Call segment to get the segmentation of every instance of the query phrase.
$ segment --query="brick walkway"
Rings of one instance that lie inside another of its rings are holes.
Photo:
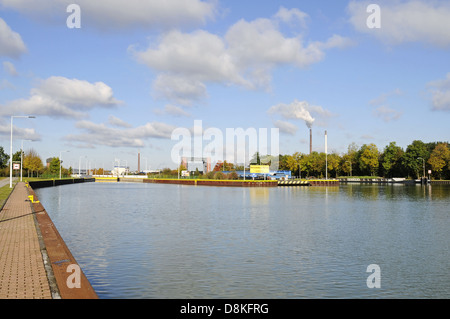
[[[5,299],[51,299],[52,296],[46,271],[44,265],[40,244],[30,203],[28,200],[28,193],[24,182],[19,182],[0,213],[0,298]]]

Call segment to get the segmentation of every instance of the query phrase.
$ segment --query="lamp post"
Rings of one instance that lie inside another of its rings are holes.
[[[59,179],[61,179],[61,175],[62,161],[62,152],[71,152],[69,151],[65,150],[67,151],[60,151],[60,158],[59,156],[60,164]]]
[[[28,115],[30,116],[11,116],[11,126],[10,145],[10,188],[12,188],[12,164],[13,166],[12,160],[13,156],[12,152],[13,134],[13,118],[35,118],[35,116],[34,116]]]

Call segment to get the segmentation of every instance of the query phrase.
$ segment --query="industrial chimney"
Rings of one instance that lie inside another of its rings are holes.
[[[310,154],[312,154],[312,130],[310,127]]]

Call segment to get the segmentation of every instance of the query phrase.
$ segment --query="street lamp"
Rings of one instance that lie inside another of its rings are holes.
[[[62,160],[61,161],[62,157],[62,152],[71,152],[67,150],[65,151],[60,151],[60,156],[59,158],[60,162],[60,166],[59,179],[61,179],[61,174]]]
[[[35,118],[35,116],[34,116],[28,115],[30,116],[11,116],[11,128],[10,145],[10,188],[12,188],[12,164],[13,166],[12,160],[13,156],[12,151],[13,133],[13,118]]]

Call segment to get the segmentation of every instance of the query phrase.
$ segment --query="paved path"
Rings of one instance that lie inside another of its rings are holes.
[[[24,182],[19,182],[10,196],[0,213],[0,299],[51,299],[52,296],[46,271],[44,265],[41,249],[30,202],[26,200],[28,196],[27,189]],[[6,178],[6,184],[9,183],[9,178]]]
[[[9,176],[8,178],[1,179],[0,182],[0,187],[2,187],[6,185],[9,185],[10,181],[10,180]],[[13,184],[14,182],[16,179],[17,178],[13,178]]]

